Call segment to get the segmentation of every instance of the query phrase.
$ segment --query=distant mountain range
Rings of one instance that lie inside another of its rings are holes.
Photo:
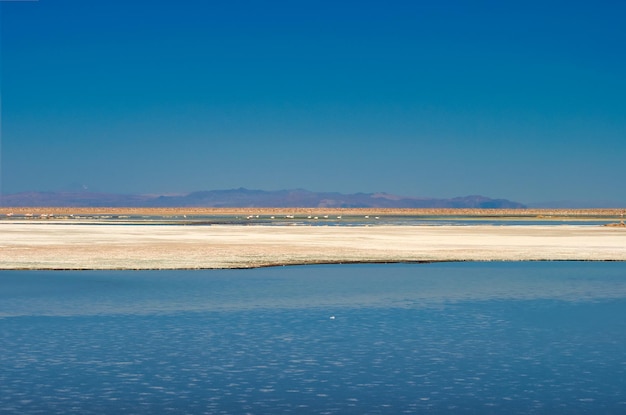
[[[180,195],[137,195],[84,192],[27,192],[3,195],[0,201],[0,206],[21,207],[193,207],[306,207],[333,208],[490,208],[523,209],[525,205],[504,199],[493,199],[482,196],[469,196],[446,199],[405,197],[384,193],[365,193],[345,194],[333,192],[313,192],[301,189],[271,191],[240,189],[201,191]]]

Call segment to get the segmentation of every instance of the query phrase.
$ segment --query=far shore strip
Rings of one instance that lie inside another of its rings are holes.
[[[626,229],[619,227],[569,225],[449,226],[254,226],[228,225],[202,226],[167,225],[157,226],[126,224],[73,224],[42,222],[0,222],[0,269],[78,270],[95,269],[204,269],[249,268],[269,266],[331,263],[478,261],[534,261],[549,260],[626,261]]]
[[[348,215],[413,216],[444,216],[495,217],[557,218],[577,218],[608,217],[616,219],[624,219],[625,208],[563,209],[506,209],[498,208],[494,209],[480,208],[335,208],[331,207],[323,208],[305,208],[301,207],[283,208],[256,207],[240,208],[192,207],[167,207],[157,208],[133,207],[0,207],[0,215],[40,217],[80,216],[117,215],[180,217],[184,215],[192,217],[200,216],[239,215],[245,216],[254,215],[316,215],[320,217],[324,215]]]

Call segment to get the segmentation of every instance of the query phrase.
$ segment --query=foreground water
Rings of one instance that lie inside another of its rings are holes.
[[[626,263],[543,262],[539,263],[460,263],[286,267],[249,270],[108,272],[0,272],[0,414],[204,413],[302,414],[493,413],[626,413]]]

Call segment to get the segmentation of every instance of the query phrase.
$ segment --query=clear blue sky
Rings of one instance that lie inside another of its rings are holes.
[[[163,193],[244,187],[264,190],[303,188],[315,191],[364,192],[383,191],[407,196],[444,197],[478,194],[529,203],[558,200],[611,201],[626,203],[626,1],[392,1],[345,0],[225,1],[44,0],[28,2],[1,2],[2,192],[67,189],[74,182],[98,191],[130,193]]]

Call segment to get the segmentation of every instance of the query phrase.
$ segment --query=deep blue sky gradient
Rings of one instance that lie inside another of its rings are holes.
[[[1,191],[57,190],[85,184],[91,190],[128,193],[163,193],[243,187],[265,189],[305,188],[313,191],[388,192],[409,196],[442,197],[479,194],[530,203],[555,200],[610,201],[626,204],[626,2],[527,1],[521,2],[483,1],[225,1],[41,0],[37,2],[0,2],[2,77]]]

